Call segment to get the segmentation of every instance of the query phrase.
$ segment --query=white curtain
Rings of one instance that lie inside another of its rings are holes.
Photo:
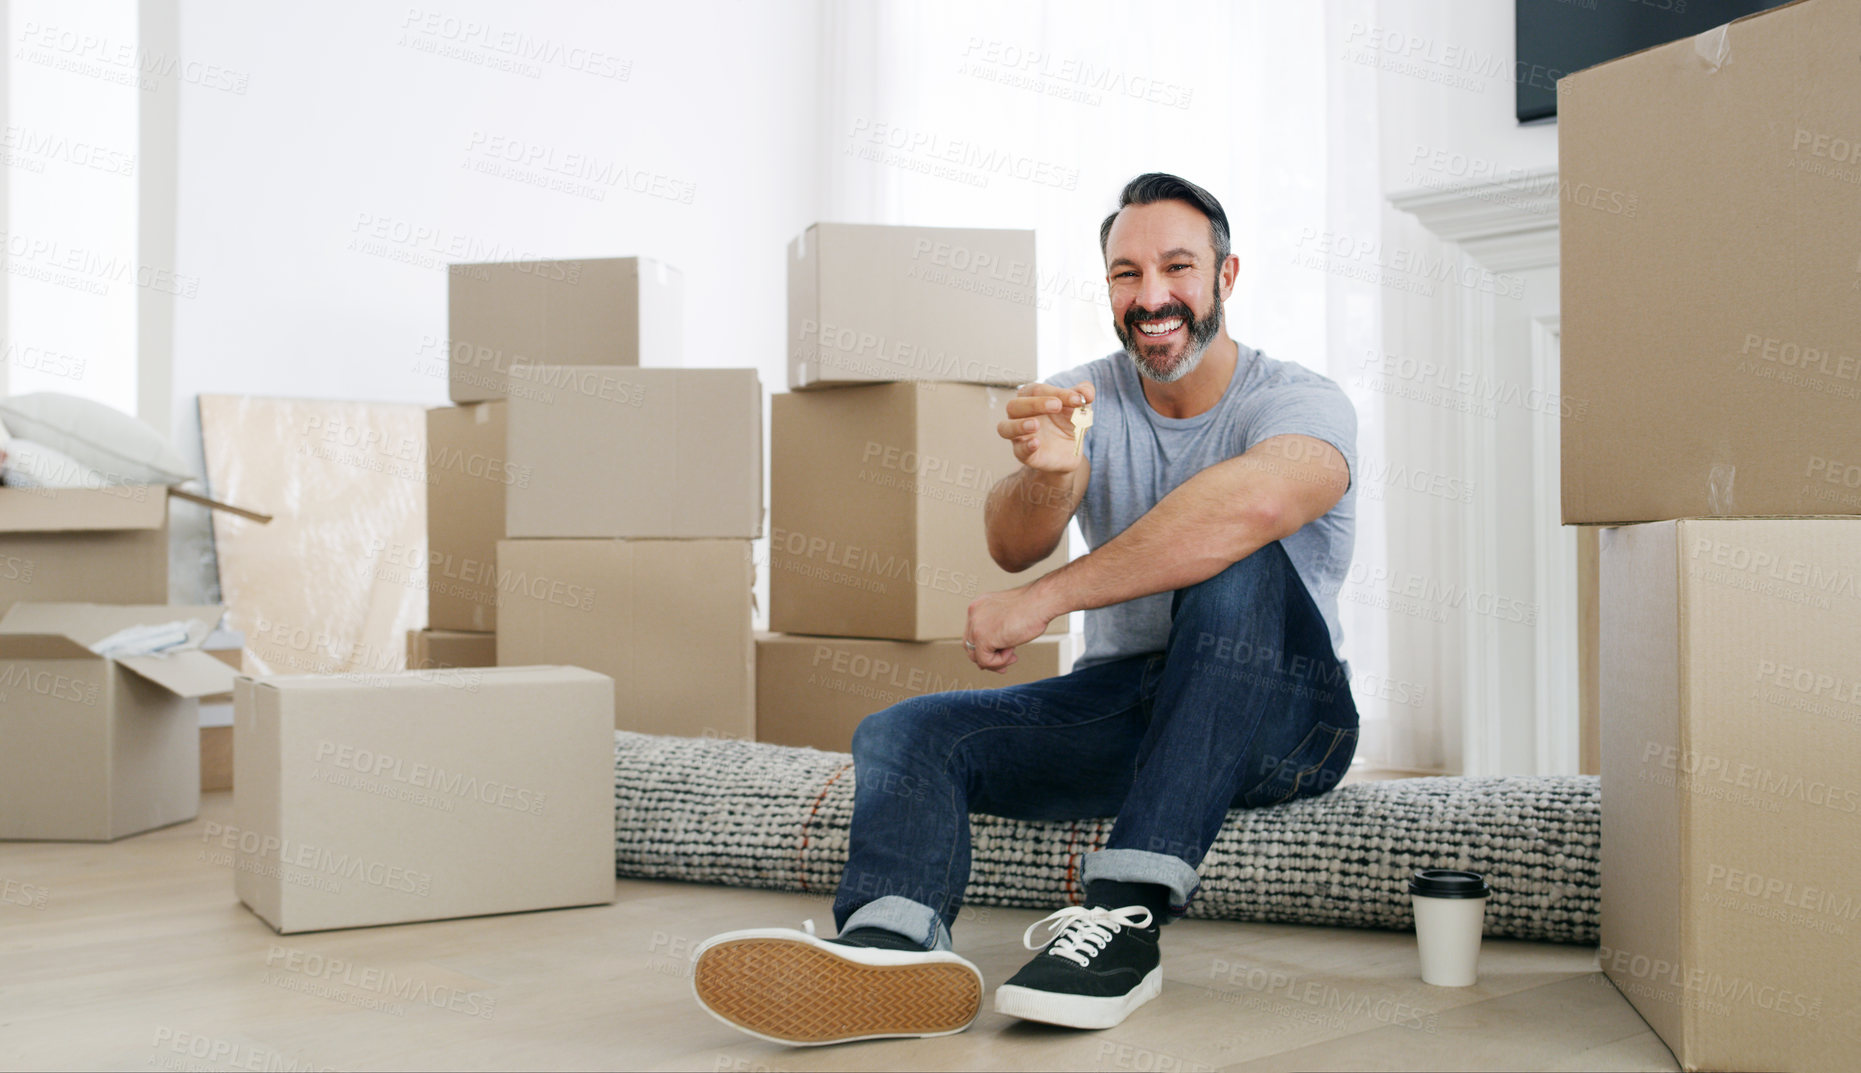
[[[1380,344],[1380,297],[1376,283],[1341,272],[1319,252],[1338,236],[1374,241],[1380,225],[1375,71],[1347,58],[1348,28],[1374,22],[1372,0],[1328,0],[1324,3],[1211,2],[1133,7],[1108,3],[997,4],[970,0],[829,1],[822,9],[822,218],[837,221],[1036,229],[1039,272],[1039,368],[1044,376],[1114,351],[1096,228],[1128,178],[1152,169],[1177,173],[1215,192],[1230,216],[1241,276],[1227,308],[1231,332],[1240,341],[1325,373],[1352,392],[1360,417],[1360,456],[1387,459],[1381,401],[1377,393],[1351,387],[1351,375]],[[1439,767],[1443,761],[1411,743],[1448,740],[1428,689],[1388,670],[1390,617],[1378,604],[1375,584],[1347,584],[1340,608],[1365,731],[1358,757],[1372,766]],[[1371,578],[1388,561],[1380,488],[1360,480],[1355,575]]]

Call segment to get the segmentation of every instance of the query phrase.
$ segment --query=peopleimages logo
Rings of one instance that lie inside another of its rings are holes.
[[[324,740],[317,747],[314,761],[359,774],[378,777],[455,797],[475,799],[483,803],[527,813],[542,813],[546,797],[545,793],[438,767],[422,762],[410,762],[393,755]]]
[[[210,821],[203,831],[203,843],[285,866],[340,879],[353,879],[381,888],[425,897],[431,892],[431,874],[366,859],[306,843]]]
[[[791,530],[771,529],[771,547],[791,557],[853,571],[869,580],[880,579],[911,582],[922,588],[974,598],[978,591],[979,576],[920,562],[914,563],[910,558]],[[794,569],[784,564],[783,569]]]
[[[1700,1003],[1711,1012],[1730,1012],[1727,1001],[1811,1020],[1819,1020],[1824,1006],[1823,998],[1765,981],[1693,968],[1645,954],[1602,946],[1599,951],[1601,963],[1607,971],[1619,977],[1628,977],[1643,987],[1642,993],[1666,1002]],[[1674,992],[1663,992],[1662,987],[1673,988]]]
[[[1852,895],[1720,864],[1709,864],[1707,871],[1707,886],[1757,899],[1776,902],[1781,905],[1852,921],[1861,916],[1861,902]]]
[[[1730,572],[1806,588],[1822,595],[1861,598],[1861,589],[1852,570],[1838,569],[1789,557],[1780,557],[1775,553],[1742,546],[1707,536],[1700,536],[1694,541],[1691,557]]]
[[[1735,762],[1720,757],[1650,741],[1646,743],[1641,759],[1643,766],[1657,759],[1661,768],[1689,776],[1696,783],[1714,781],[1747,790],[1753,790],[1775,797],[1786,798],[1848,814],[1861,811],[1861,793],[1853,788],[1741,761]]]
[[[915,379],[1000,383],[1016,382],[1019,378],[1014,371],[964,355],[932,350],[922,345],[811,318],[803,318],[801,326],[801,351],[795,356],[803,360],[813,357],[826,367],[850,369],[895,379],[900,365],[913,369]]]
[[[0,673],[0,698],[15,689],[56,700],[85,704],[94,704],[100,695],[100,683],[72,679],[30,662],[9,662]]]
[[[264,962],[268,969],[295,974],[307,980],[347,987],[391,999],[429,1006],[487,1020],[494,1016],[496,996],[428,982],[423,979],[298,949],[272,945]]]

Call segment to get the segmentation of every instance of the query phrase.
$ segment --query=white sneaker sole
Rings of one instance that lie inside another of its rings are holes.
[[[967,1028],[981,1010],[982,978],[978,969],[965,959],[945,951],[898,951],[842,946],[793,929],[757,929],[720,934],[705,942],[694,954],[693,991],[700,1004],[718,1020],[759,1038],[788,1045],[811,1046],[871,1039],[952,1035]]]
[[[1013,985],[1001,985],[995,993],[995,1012],[1025,1020],[1083,1029],[1105,1029],[1117,1026],[1139,1007],[1159,995],[1162,987],[1161,966],[1149,972],[1139,984],[1124,996],[1102,997],[1063,994]]]

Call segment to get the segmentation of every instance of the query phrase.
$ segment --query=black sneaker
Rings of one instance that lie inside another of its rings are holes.
[[[1035,930],[1045,923],[1051,938],[1045,949],[995,992],[996,1012],[1028,1020],[1083,1029],[1112,1028],[1161,991],[1159,928],[1150,910],[1140,906],[1112,909],[1071,906],[1029,926],[1023,942],[1030,949],[1041,949],[1032,941]]]
[[[793,1045],[818,1045],[866,1039],[946,1035],[966,1029],[979,1012],[983,979],[974,964],[948,951],[932,951],[884,929],[860,928],[831,941],[817,938],[809,921],[801,929],[758,929],[724,933],[709,939],[694,954],[693,991],[700,1004],[720,1021],[760,1038]]]

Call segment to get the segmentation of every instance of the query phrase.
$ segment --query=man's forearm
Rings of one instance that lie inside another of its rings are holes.
[[[1086,485],[1087,464],[1072,473],[1056,473],[1024,467],[999,481],[992,490],[985,508],[985,522],[989,552],[996,563],[1009,572],[1021,572],[1045,558],[1057,547]]]
[[[1288,520],[1268,503],[1244,469],[1215,467],[1178,487],[1116,538],[1031,583],[1027,591],[1047,620],[1072,611],[1102,607],[1157,593],[1170,592],[1205,580],[1269,543],[1287,536]]]

